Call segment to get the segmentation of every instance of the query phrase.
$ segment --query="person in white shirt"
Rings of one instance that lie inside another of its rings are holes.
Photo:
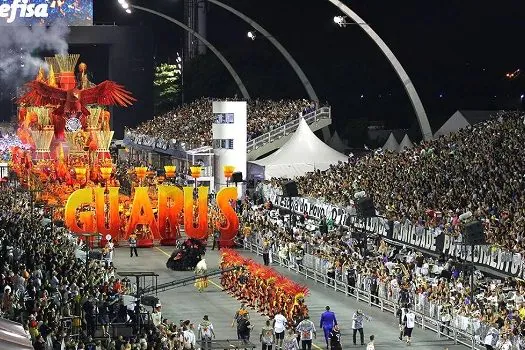
[[[370,341],[367,345],[366,350],[375,350],[374,340],[375,336],[374,335],[370,335]]]
[[[308,315],[306,315],[304,320],[301,321],[296,328],[296,332],[299,333],[302,345],[302,350],[307,350],[305,349],[311,350],[312,346],[312,342],[315,337],[316,339],[316,331],[314,323],[310,320]]]
[[[484,344],[487,350],[494,350],[496,346],[499,339],[499,335],[498,326],[499,325],[495,324],[491,327],[490,327],[484,340]]]
[[[183,326],[183,331],[181,335],[181,341],[183,345],[183,349],[193,349],[193,345],[195,341],[195,337],[194,333],[189,330],[188,329],[186,326]]]
[[[415,315],[412,310],[408,309],[407,308],[404,318],[404,327],[405,325],[404,332],[405,337],[406,335],[406,340],[407,344],[411,344],[412,332],[415,325]]]
[[[501,342],[500,341],[497,347],[500,350],[511,350],[513,349],[513,345],[508,335],[503,335]]]
[[[281,311],[274,316],[273,325],[275,334],[276,342],[276,347],[277,349],[282,348],[282,345],[286,328],[287,322],[286,318],[282,315],[283,312]]]
[[[160,326],[162,322],[161,305],[162,304],[156,304],[154,311],[151,313],[152,321],[155,327],[159,327]]]
[[[215,338],[215,335],[213,325],[209,320],[208,315],[204,315],[203,317],[203,321],[198,325],[198,335],[201,340],[203,349],[211,349],[211,342],[212,338]]]

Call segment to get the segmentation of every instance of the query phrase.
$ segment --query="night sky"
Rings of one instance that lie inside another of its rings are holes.
[[[525,2],[521,0],[490,1],[415,1],[355,0],[345,2],[379,34],[395,54],[408,73],[420,95],[434,130],[457,109],[473,109],[522,108],[520,96],[525,93],[525,74],[511,80],[505,78],[506,73],[525,68],[525,50],[523,46]],[[305,71],[321,100],[332,104],[334,116],[339,125],[350,119],[385,120],[387,127],[409,127],[416,123],[407,95],[389,63],[369,37],[357,26],[338,27],[333,21],[333,17],[341,14],[338,9],[326,0],[222,0],[226,3],[245,13],[261,24],[287,48]],[[261,90],[262,97],[306,97],[304,91],[281,55],[260,36],[253,42],[245,35],[251,28],[239,18],[211,4],[208,19],[208,40],[235,62],[245,61],[249,63],[239,75],[258,75],[262,84],[271,85],[271,89]],[[166,60],[182,50],[182,30],[166,21],[144,13],[124,14],[116,0],[94,0],[95,23],[110,23],[151,26],[155,34],[155,55],[158,61]],[[182,21],[183,8],[181,0],[129,0],[133,3],[161,11]],[[250,90],[258,91],[256,87],[246,86]]]

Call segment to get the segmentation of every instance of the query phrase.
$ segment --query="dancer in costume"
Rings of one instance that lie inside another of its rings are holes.
[[[207,267],[205,259],[203,258],[197,265],[195,271],[195,275],[198,276],[203,276],[197,278],[195,283],[195,287],[197,288],[199,292],[201,292],[206,288],[208,287],[208,281],[207,276],[205,276],[207,272]]]

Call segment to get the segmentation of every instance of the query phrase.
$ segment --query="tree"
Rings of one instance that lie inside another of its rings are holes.
[[[154,82],[155,114],[162,113],[174,108],[179,103],[181,88],[181,72],[180,65],[163,63],[156,67]]]

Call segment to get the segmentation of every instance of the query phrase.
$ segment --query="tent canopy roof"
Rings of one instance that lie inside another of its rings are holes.
[[[302,118],[298,128],[291,137],[282,147],[272,154],[260,160],[254,161],[254,163],[265,167],[265,178],[278,177],[287,177],[289,178],[303,175],[308,172],[316,170],[326,170],[330,164],[347,161],[348,157],[341,153],[331,148],[319,139],[311,130],[305,121]]]
[[[393,133],[391,132],[387,140],[383,146],[382,149],[385,150],[396,151],[399,149],[399,145]]]

